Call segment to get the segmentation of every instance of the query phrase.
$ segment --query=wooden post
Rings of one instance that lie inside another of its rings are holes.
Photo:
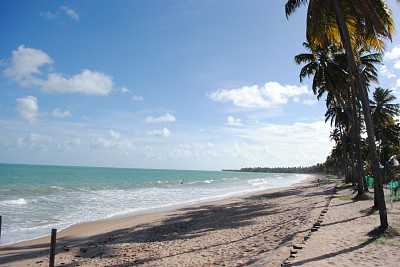
[[[52,229],[51,235],[51,239],[50,254],[49,267],[54,267],[55,258],[56,240],[57,229]]]
[[[2,217],[0,214],[0,245],[1,243],[1,235],[2,221]]]

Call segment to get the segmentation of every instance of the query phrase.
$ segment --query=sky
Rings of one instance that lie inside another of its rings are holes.
[[[294,63],[294,56],[304,52],[302,44],[305,40],[305,7],[301,8],[287,20],[284,11],[284,1],[245,0],[128,0],[75,0],[35,0],[2,0],[0,7],[0,162],[9,163],[165,169],[217,170],[250,167],[276,167],[309,166],[324,162],[334,144],[329,140],[330,124],[324,122],[325,106],[324,97],[318,102],[311,90],[311,80],[299,81],[300,66]],[[395,97],[400,97],[400,35],[396,32],[392,42],[388,41],[382,67],[378,65],[380,86],[392,90]],[[391,0],[387,3],[392,8],[395,25],[400,25],[400,5]]]

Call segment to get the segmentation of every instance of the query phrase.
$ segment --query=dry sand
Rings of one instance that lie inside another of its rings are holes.
[[[354,201],[347,198],[355,196],[357,192],[353,189],[342,189],[338,188],[335,196],[320,217],[320,227],[318,231],[312,232],[307,240],[301,244],[302,249],[293,249],[295,258],[289,258],[286,262],[288,266],[400,266],[400,237],[391,235],[378,236],[369,234],[375,227],[379,226],[379,213],[372,210],[373,200],[361,201]],[[398,231],[400,228],[400,201],[392,202],[390,198],[387,201],[387,208],[389,225]],[[385,196],[390,194],[389,189],[385,189]]]
[[[58,233],[55,266],[131,266],[135,265],[152,266],[235,266],[280,266],[284,263],[289,265],[328,266],[372,266],[376,265],[399,266],[400,254],[395,252],[400,249],[400,241],[397,237],[392,239],[379,239],[373,242],[366,234],[380,223],[378,215],[361,214],[359,210],[371,208],[372,200],[356,202],[334,198],[330,201],[327,197],[331,196],[337,181],[320,176],[321,185],[316,187],[316,176],[301,183],[286,188],[276,189],[249,195],[196,205],[168,212],[150,214],[121,219],[98,222],[74,226]],[[49,266],[49,237],[0,247],[0,266]],[[388,209],[390,218],[389,222],[399,223],[400,202],[395,202],[394,209]],[[321,226],[314,233],[310,230],[319,219]],[[353,193],[352,189],[338,190],[339,195]]]

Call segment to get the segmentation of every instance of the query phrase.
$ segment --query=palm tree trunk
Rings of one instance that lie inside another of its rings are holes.
[[[381,141],[379,147],[379,151],[381,151],[381,153],[380,157],[378,156],[380,158],[380,162],[382,162],[384,166],[383,171],[383,179],[382,177],[383,183],[387,182],[387,174],[386,169],[387,169],[386,165],[385,144],[385,137],[383,132],[382,125],[380,126],[381,132]]]
[[[346,156],[347,158],[346,143],[346,138],[343,132],[342,126],[340,126],[340,130],[341,146],[341,153],[342,169],[342,173],[346,180],[347,174],[348,165],[347,167],[347,161]]]
[[[379,168],[379,162],[377,154],[372,121],[369,104],[369,101],[366,88],[365,81],[358,71],[356,64],[352,46],[351,47],[350,37],[341,6],[341,0],[334,0],[335,9],[340,32],[345,48],[348,59],[350,79],[352,79],[352,75],[355,74],[357,86],[359,90],[360,98],[362,105],[368,137],[368,141],[370,152],[371,162],[374,178],[374,189],[380,216],[380,230],[383,231],[388,228],[388,224],[386,207],[382,183],[382,179]]]
[[[363,188],[364,192],[369,192],[368,187],[367,181],[366,181],[365,177],[364,166],[362,166],[362,180]],[[359,140],[361,142],[361,109],[359,106],[357,113],[359,117],[358,124],[359,134],[358,132]],[[362,162],[363,158],[362,160],[361,148],[361,145],[359,142],[358,147],[358,148],[360,152],[360,159]]]
[[[359,122],[361,118],[359,117],[357,104],[356,101],[356,92],[353,90],[354,86],[354,82],[351,84],[353,85],[351,89],[352,107],[354,121],[353,119],[353,125],[354,133],[353,131],[355,142],[355,147],[354,147],[357,160],[357,188],[358,194],[357,194],[359,197],[364,194],[363,188],[362,186],[363,168],[363,164],[361,159],[360,144],[360,126]]]
[[[347,154],[345,138],[342,128],[340,125],[339,130],[340,128],[340,133],[342,144],[341,143],[342,149],[342,174],[343,174],[345,178],[345,182],[348,183],[348,173]],[[352,115],[347,108],[343,100],[340,95],[336,90],[336,89],[328,75],[327,80],[327,82],[331,91],[333,94],[336,101],[342,108],[345,112],[346,114],[349,118],[349,120],[352,120]],[[324,71],[328,72],[325,65],[323,65]],[[337,114],[339,113],[337,110]]]
[[[355,156],[355,148],[354,144],[355,136],[355,125],[354,116],[353,118],[351,130],[351,156],[352,174],[352,185],[355,186],[356,184],[355,165],[356,167]]]
[[[357,111],[356,112],[357,115],[356,124],[356,151],[358,166],[359,178],[357,187],[359,196],[364,195],[365,193],[364,189],[363,184],[365,184],[363,162],[361,155],[361,141],[360,143],[361,138],[360,134],[361,124],[361,116],[359,112],[358,111],[358,107],[356,107]]]

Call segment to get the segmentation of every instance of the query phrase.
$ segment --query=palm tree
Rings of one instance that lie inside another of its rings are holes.
[[[355,89],[353,78],[358,91],[359,97],[363,108],[363,112],[368,136],[368,142],[370,150],[371,163],[374,175],[376,203],[378,207],[380,216],[380,230],[383,231],[388,228],[387,214],[382,183],[382,179],[379,168],[379,162],[375,142],[374,129],[371,116],[365,78],[358,67],[362,64],[356,62],[352,44],[349,32],[349,28],[346,23],[346,19],[343,12],[342,5],[347,1],[333,0],[335,8],[337,21],[339,26],[341,39],[342,39],[347,54],[349,75],[353,89]],[[361,35],[362,39],[357,41],[366,42],[371,33],[375,31],[377,37],[384,36],[391,38],[392,24],[391,19],[387,19],[387,17],[381,9],[376,10],[370,1],[366,0],[365,1],[359,0],[354,2],[366,2],[367,6],[364,10],[361,3],[358,7],[362,10],[367,12],[364,14],[355,9],[350,10],[361,17],[364,15],[364,24],[360,23],[356,25],[364,25],[357,31],[365,33],[365,37]],[[378,43],[380,42],[371,43],[369,44],[378,48],[383,46]],[[378,7],[384,6],[384,3],[380,1],[374,1]],[[388,26],[387,28],[383,25],[385,22]],[[356,7],[358,3],[354,3]]]
[[[360,147],[360,121],[358,113],[358,106],[355,100],[355,94],[353,90],[349,90],[349,85],[347,69],[348,62],[342,48],[333,45],[329,45],[325,47],[318,47],[311,53],[303,53],[294,57],[297,64],[306,63],[300,72],[300,83],[306,77],[313,76],[312,90],[319,100],[326,91],[327,93],[327,99],[326,101],[328,110],[326,115],[332,116],[332,119],[335,119],[334,113],[339,109],[343,110],[347,117],[348,123],[352,123],[354,127],[346,127],[352,131],[351,140],[351,157],[352,165],[358,167],[357,176],[354,175],[355,168],[352,168],[352,177],[357,179],[352,181],[358,183],[358,193],[361,198],[367,188],[366,186],[363,190],[362,184],[363,171]],[[367,49],[363,47],[357,49],[356,52],[362,64],[366,66],[364,71],[367,83],[371,81],[377,82],[377,70],[374,65],[381,62],[381,54],[377,53],[372,53]],[[307,42],[302,45],[308,50],[312,50]],[[356,156],[358,164],[356,164],[355,156]],[[346,183],[348,177],[346,174]]]
[[[383,136],[382,137],[383,129],[395,124],[395,120],[394,118],[400,114],[400,105],[398,104],[390,103],[396,100],[396,97],[392,94],[392,90],[377,87],[373,94],[373,100],[371,100],[371,105],[372,115],[376,128],[378,128],[377,139],[382,140]]]
[[[325,122],[331,119],[331,126],[334,125],[336,126],[330,136],[331,140],[335,141],[337,149],[340,149],[341,155],[340,154],[341,160],[342,172],[345,176],[346,182],[348,178],[347,152],[347,144],[349,128],[349,119],[345,112],[344,112],[342,108],[338,107],[337,103],[333,103],[329,105],[329,106],[325,114]]]
[[[301,69],[299,77],[301,83],[307,77],[313,76],[312,91],[316,94],[318,99],[326,92],[333,94],[337,101],[341,101],[340,94],[348,94],[343,88],[347,82],[347,74],[342,67],[337,64],[336,56],[341,53],[341,49],[335,46],[317,47],[314,51],[306,41],[302,45],[311,52],[307,53],[303,53],[294,57],[296,64],[300,64],[305,63],[306,65]],[[342,107],[343,103],[341,103]]]
[[[380,156],[380,160],[384,163],[388,160],[390,151],[390,144],[396,142],[398,139],[399,134],[398,127],[395,121],[395,117],[400,114],[400,108],[399,104],[390,103],[396,100],[395,96],[391,94],[393,92],[390,90],[377,87],[373,94],[373,100],[371,100],[371,104],[372,116],[374,122],[376,139],[380,142],[379,146]]]
[[[318,46],[322,46],[327,43],[334,44],[342,43],[345,49],[348,60],[348,71],[351,85],[354,91],[358,91],[359,98],[362,104],[370,151],[371,163],[375,179],[374,178],[377,201],[380,217],[380,230],[384,230],[388,227],[386,206],[383,193],[382,180],[379,169],[379,162],[376,149],[374,131],[370,110],[366,83],[364,75],[359,69],[360,63],[353,50],[354,46],[362,44],[368,47],[372,47],[382,52],[384,48],[384,44],[381,40],[382,37],[390,38],[393,31],[393,24],[390,12],[383,1],[379,0],[355,0],[351,1],[339,0],[310,0],[308,5],[307,20],[307,39],[312,48]],[[308,0],[288,0],[285,6],[286,15],[290,16],[299,6],[307,4]]]

